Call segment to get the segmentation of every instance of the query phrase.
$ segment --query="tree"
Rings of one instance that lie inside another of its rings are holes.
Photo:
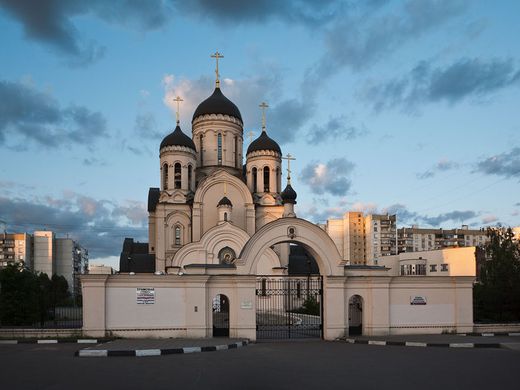
[[[514,239],[514,235],[511,229],[495,228],[487,228],[487,234],[489,241],[485,248],[485,257],[480,270],[480,279],[475,286],[474,291],[475,319],[482,321],[520,321],[520,243]]]
[[[39,320],[39,284],[35,275],[21,266],[15,265],[9,265],[0,271],[0,322],[4,325],[17,326],[30,325]]]

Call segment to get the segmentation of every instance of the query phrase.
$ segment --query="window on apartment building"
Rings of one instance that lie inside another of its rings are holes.
[[[448,264],[444,263],[446,264],[441,264],[441,272],[445,272],[448,271]]]

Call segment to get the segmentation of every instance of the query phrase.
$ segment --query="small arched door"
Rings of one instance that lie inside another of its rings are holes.
[[[362,335],[362,331],[363,323],[362,325],[363,311],[363,301],[362,297],[358,295],[353,295],[349,300],[349,311],[348,309],[349,317],[349,335]]]
[[[227,296],[222,294],[217,294],[212,302],[213,333],[213,337],[229,337],[229,300]]]

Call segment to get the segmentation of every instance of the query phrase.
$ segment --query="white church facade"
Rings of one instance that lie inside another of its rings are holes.
[[[217,64],[217,82],[213,94],[199,105],[193,114],[191,138],[180,129],[177,111],[177,126],[160,144],[161,187],[150,188],[148,201],[149,223],[149,244],[139,244],[127,239],[123,248],[119,275],[86,275],[82,277],[84,328],[85,335],[98,337],[108,335],[127,337],[200,337],[227,336],[255,340],[259,338],[318,337],[329,340],[356,332],[368,335],[411,333],[469,332],[473,330],[472,309],[472,289],[475,272],[468,271],[440,274],[400,273],[400,261],[415,266],[415,258],[392,259],[380,266],[355,266],[347,264],[326,232],[313,223],[297,217],[294,207],[298,196],[290,183],[290,169],[286,186],[282,189],[282,152],[280,147],[267,133],[264,114],[261,135],[249,144],[243,157],[244,136],[242,116],[237,106],[224,96],[220,88]],[[467,252],[464,256],[465,265],[475,261]],[[427,261],[421,258],[417,265]]]

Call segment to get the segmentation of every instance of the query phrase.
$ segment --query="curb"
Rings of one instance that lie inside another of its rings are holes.
[[[464,336],[478,336],[485,337],[504,336],[520,336],[520,332],[490,332],[488,333],[485,332],[481,333],[473,333],[459,334],[457,335]]]
[[[3,344],[48,344],[67,343],[88,344],[96,344],[102,342],[109,341],[112,339],[31,339],[9,340],[5,339],[0,341],[0,345]]]
[[[502,348],[501,343],[427,343],[421,342],[399,341],[368,340],[363,340],[347,338],[345,341],[351,344],[364,344],[368,345],[389,346],[421,347],[436,347],[459,348]]]
[[[194,347],[189,347],[166,349],[148,349],[126,350],[95,350],[83,349],[75,352],[74,356],[79,357],[119,357],[123,356],[136,357],[141,357],[158,356],[176,354],[183,354],[218,351],[224,350],[235,349],[247,346],[249,343],[248,339],[243,341],[225,345]]]

